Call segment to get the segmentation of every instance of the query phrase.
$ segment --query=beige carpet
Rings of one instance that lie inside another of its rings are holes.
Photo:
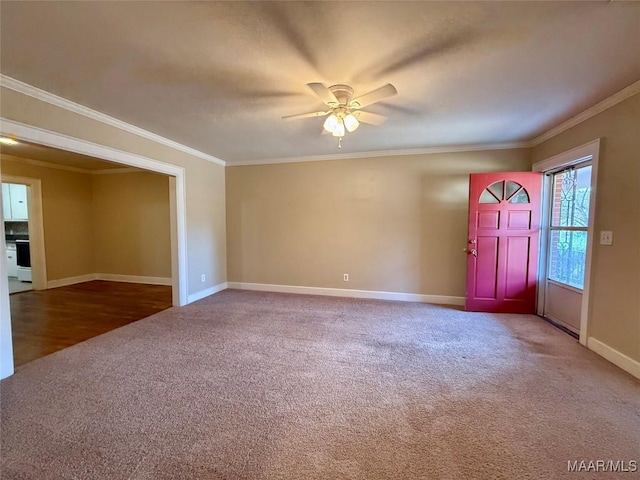
[[[453,479],[476,479],[637,478],[640,473],[569,473],[567,461],[640,461],[640,382],[577,344],[574,339],[534,316],[479,314],[433,305],[276,294],[228,290],[184,308],[168,310],[28,364],[1,383],[1,479],[15,479]]]

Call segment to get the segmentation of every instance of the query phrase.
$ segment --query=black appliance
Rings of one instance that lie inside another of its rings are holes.
[[[29,240],[16,240],[17,267],[31,267],[30,249],[30,245]]]

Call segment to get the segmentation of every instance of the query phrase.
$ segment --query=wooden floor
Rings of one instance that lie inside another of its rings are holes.
[[[168,308],[172,305],[171,286],[165,286],[99,281],[90,282],[47,290],[17,293],[10,296],[14,355],[15,367],[101,334],[141,319]]]

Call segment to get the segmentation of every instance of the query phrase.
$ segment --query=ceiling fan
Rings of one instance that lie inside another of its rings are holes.
[[[328,115],[323,125],[323,133],[329,133],[338,138],[338,148],[341,149],[341,141],[347,131],[352,132],[358,128],[360,122],[376,125],[381,125],[386,120],[385,116],[363,111],[361,109],[398,93],[396,88],[390,83],[353,99],[354,89],[347,85],[339,84],[328,87],[321,83],[311,83],[306,84],[329,109],[301,114],[282,116],[286,120],[291,120],[325,116]]]

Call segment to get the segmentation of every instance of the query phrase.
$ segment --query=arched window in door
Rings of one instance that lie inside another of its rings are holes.
[[[516,182],[508,180],[493,183],[486,188],[485,188],[480,197],[479,203],[484,204],[497,204],[503,202],[515,204],[518,203],[522,204],[526,203],[530,203],[529,194],[523,186]]]

